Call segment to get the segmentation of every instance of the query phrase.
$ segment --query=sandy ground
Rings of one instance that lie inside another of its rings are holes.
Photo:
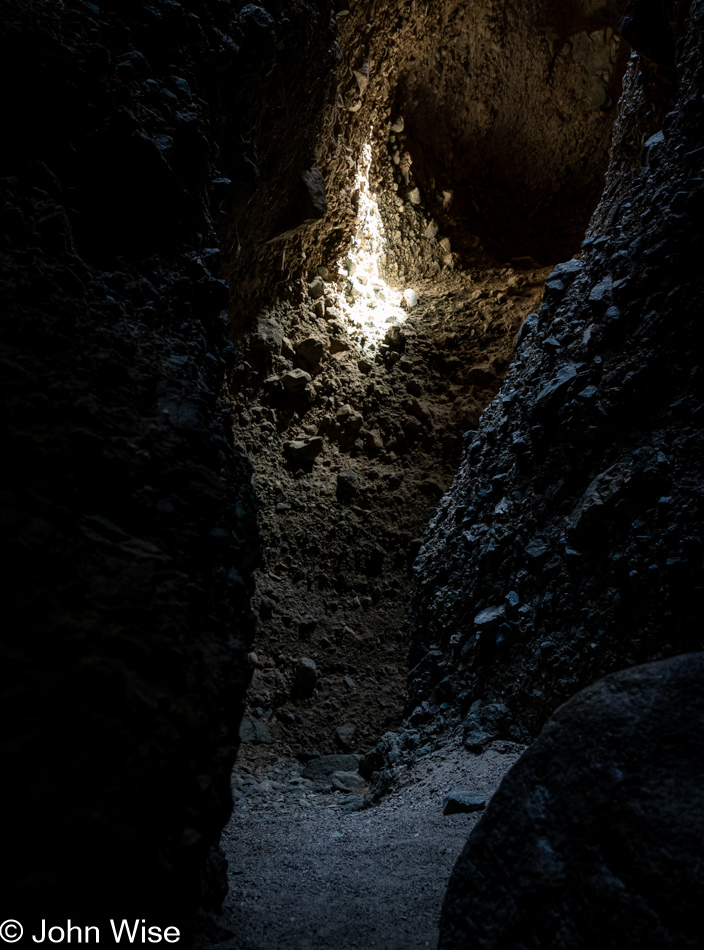
[[[242,950],[419,950],[436,946],[442,898],[452,867],[468,836],[479,819],[480,814],[443,816],[443,799],[448,792],[463,789],[482,793],[489,799],[523,748],[512,743],[496,742],[478,757],[467,752],[455,742],[419,760],[402,774],[396,790],[375,807],[347,813],[351,796],[336,792],[314,796],[314,807],[304,811],[281,795],[275,812],[272,806],[237,808],[222,841],[230,866],[230,893],[218,922],[220,947]]]

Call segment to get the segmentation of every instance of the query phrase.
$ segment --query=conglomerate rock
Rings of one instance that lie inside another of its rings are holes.
[[[628,67],[605,194],[578,258],[560,265],[548,279],[543,307],[527,319],[518,336],[517,354],[500,392],[468,440],[460,470],[427,531],[415,568],[417,578],[409,613],[412,641],[409,711],[422,701],[466,718],[467,742],[476,745],[478,736],[535,734],[549,713],[574,692],[612,670],[702,647],[700,607],[703,546],[702,442],[704,383],[699,342],[698,301],[703,293],[701,208],[704,200],[701,79],[702,3],[670,8],[664,22],[682,20],[676,71],[635,52]]]

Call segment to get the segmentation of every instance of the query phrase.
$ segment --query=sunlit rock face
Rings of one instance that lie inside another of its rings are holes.
[[[698,300],[702,292],[700,207],[702,201],[701,4],[663,6],[657,29],[671,32],[664,53],[677,49],[677,61],[651,59],[653,25],[642,5],[633,4],[626,25],[636,47],[626,74],[605,193],[582,247],[582,258],[561,263],[547,280],[544,305],[519,332],[516,358],[500,391],[475,432],[468,433],[462,468],[429,527],[415,568],[417,580],[409,614],[412,636],[410,711],[423,700],[464,722],[467,745],[477,749],[492,735],[534,735],[548,713],[580,688],[612,670],[702,647],[698,610],[702,553],[702,402],[704,381],[698,351]],[[414,718],[427,721],[431,713],[422,706]]]
[[[418,4],[416,43],[398,69],[396,97],[406,122],[408,150],[415,179],[423,193],[435,188],[454,194],[454,212],[501,260],[528,254],[547,264],[577,249],[590,214],[599,197],[608,158],[611,122],[618,98],[624,55],[616,30],[620,3],[595,5],[546,3],[540,1],[517,5],[494,3],[460,5],[446,2],[423,14],[424,5]],[[437,29],[443,38],[439,45],[422,39],[423,24],[432,36]]]
[[[308,34],[296,20],[295,42],[278,50],[287,76],[286,105],[266,72],[259,77],[263,89],[271,89],[258,108],[253,101],[242,107],[251,131],[245,144],[226,139],[226,176],[233,181],[227,200],[231,218],[222,220],[228,274],[248,298],[259,300],[272,290],[279,296],[293,291],[303,273],[311,277],[319,265],[345,267],[351,236],[359,251],[370,200],[377,206],[384,237],[380,244],[372,239],[364,250],[376,252],[384,280],[395,286],[418,274],[431,276],[458,263],[458,255],[484,246],[502,261],[523,257],[549,264],[576,250],[603,187],[611,132],[627,52],[615,31],[626,1],[560,4],[539,0],[511,5],[485,0],[471,4],[438,0],[433,3],[409,2],[352,4],[348,13],[331,20],[321,10],[310,23],[316,32]],[[319,169],[326,186],[327,212],[322,219],[278,218],[271,206],[309,168]],[[288,148],[314,126],[307,162],[295,164],[288,159]],[[310,60],[311,43],[321,61]]]
[[[393,280],[449,265],[448,255],[483,245],[502,259],[531,256],[546,264],[576,251],[603,185],[612,125],[627,53],[615,31],[626,2],[557,4],[539,0],[517,6],[493,2],[459,3],[443,2],[354,5],[339,23],[340,61],[335,101],[326,107],[316,161],[327,179],[330,214],[320,227],[301,239],[307,263],[322,263],[346,241],[365,199],[358,171],[367,166],[371,192],[379,204],[386,231],[387,253],[383,265]],[[452,247],[440,248],[440,241],[448,236]],[[364,155],[371,145],[371,161]]]

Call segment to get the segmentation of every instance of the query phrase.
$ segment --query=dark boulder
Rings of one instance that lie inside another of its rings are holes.
[[[536,741],[507,775],[454,867],[444,904],[441,920],[439,950],[531,948],[682,948],[702,945],[698,912],[704,880],[701,849],[704,827],[704,654],[696,653],[638,667],[606,677],[577,695],[554,714]]]

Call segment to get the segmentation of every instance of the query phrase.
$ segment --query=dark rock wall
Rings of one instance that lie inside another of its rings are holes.
[[[702,39],[704,4],[656,5],[663,15],[651,20],[652,4],[632,4],[625,30],[644,51],[633,54],[628,67],[605,194],[583,247],[582,258],[559,266],[548,280],[541,312],[528,318],[519,335],[517,357],[498,397],[484,415],[477,431],[466,435],[466,450],[459,474],[429,528],[415,568],[417,579],[410,609],[412,639],[411,708],[424,701],[411,721],[423,722],[433,705],[464,717],[468,745],[478,749],[490,734],[534,735],[548,714],[578,689],[612,670],[702,647],[699,605],[702,593],[703,517],[702,444],[704,381],[699,343],[704,143],[702,139]],[[664,49],[676,52],[676,64],[648,59],[653,25],[671,31]]]
[[[335,95],[335,70],[341,57],[331,0],[314,4],[297,0],[271,0],[261,6],[243,5],[235,35],[240,49],[223,70],[215,94],[209,99],[215,117],[223,182],[218,187],[219,232],[223,240],[226,273],[237,294],[231,312],[237,329],[251,329],[254,303],[268,303],[277,296],[287,296],[306,267],[304,246],[328,210],[329,183],[319,167],[325,126]]]
[[[699,847],[704,829],[702,694],[703,654],[686,655],[611,675],[578,694],[553,716],[535,742],[505,778],[455,865],[445,898],[440,926],[440,950],[471,948],[579,948],[610,947],[687,948],[701,946],[699,916],[702,870]]]
[[[311,69],[279,54],[301,23],[323,15],[302,2],[268,4],[272,11],[226,2],[32,3],[3,3],[0,54],[4,94],[0,151],[2,202],[2,520],[4,583],[2,683],[5,830],[2,837],[0,885],[8,906],[77,917],[84,911],[186,918],[200,899],[216,904],[223,891],[222,861],[214,850],[231,806],[229,775],[237,747],[253,628],[249,605],[258,540],[249,461],[233,449],[228,415],[217,403],[229,344],[226,311],[232,295],[221,277],[218,231],[228,233],[232,201],[246,199],[249,124],[268,91],[258,78],[284,68],[305,84]],[[308,166],[305,118],[286,155],[292,169]],[[269,195],[270,217],[285,217],[289,196]],[[315,67],[324,78],[329,67],[323,59]],[[283,152],[270,156],[271,176]]]

